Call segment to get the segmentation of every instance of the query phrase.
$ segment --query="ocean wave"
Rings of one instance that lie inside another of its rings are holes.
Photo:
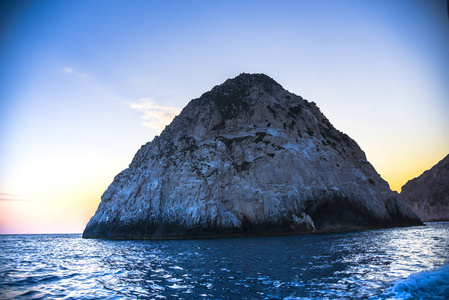
[[[143,241],[120,241],[86,240],[79,235],[0,235],[0,299],[158,299],[347,299],[368,299],[373,300],[396,299],[449,299],[449,264],[438,269],[430,270],[449,261],[449,223],[431,223],[425,226],[322,235],[199,240]]]
[[[411,274],[408,278],[396,281],[392,287],[387,290],[387,297],[393,299],[449,299],[449,264],[436,269]]]

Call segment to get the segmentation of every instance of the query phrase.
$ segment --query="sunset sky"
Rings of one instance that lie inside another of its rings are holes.
[[[291,92],[315,102],[335,127],[356,140],[380,175],[389,182],[392,189],[399,191],[402,185],[431,167],[449,153],[449,23],[446,0],[306,1],[199,1],[78,0],[50,1],[0,1],[0,233],[80,233],[96,210],[102,194],[117,173],[126,168],[141,145],[153,139],[190,100],[242,72],[267,74]]]

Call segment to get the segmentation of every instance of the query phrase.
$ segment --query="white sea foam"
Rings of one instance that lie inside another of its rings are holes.
[[[449,299],[449,264],[436,269],[412,274],[406,279],[395,282],[393,286],[387,290],[387,296],[393,299]]]

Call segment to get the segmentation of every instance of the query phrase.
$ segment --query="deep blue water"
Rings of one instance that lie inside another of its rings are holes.
[[[0,298],[46,299],[51,298],[84,299],[141,299],[301,299],[344,299],[353,298],[376,299],[449,299],[449,222],[439,223],[429,223],[424,227],[412,227],[337,234],[195,240],[133,241],[83,240],[80,235],[0,235]]]

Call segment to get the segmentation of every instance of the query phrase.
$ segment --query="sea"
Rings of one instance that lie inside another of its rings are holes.
[[[449,299],[449,222],[434,222],[423,226],[331,234],[238,238],[175,240],[139,240],[127,241],[82,239],[81,234],[13,235],[0,235],[0,299],[7,299]]]

